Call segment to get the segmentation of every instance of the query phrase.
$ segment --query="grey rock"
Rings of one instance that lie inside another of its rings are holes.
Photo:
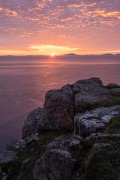
[[[120,134],[119,133],[113,134],[108,134],[98,133],[94,133],[92,134],[88,137],[86,137],[86,140],[90,141],[93,140],[91,141],[95,140],[106,139],[104,138],[111,139],[112,138],[116,140],[120,140]]]
[[[117,115],[120,114],[120,106],[118,105],[119,106],[106,107],[98,108],[87,112],[83,114],[79,114],[79,113],[75,115],[74,122],[74,130],[75,134],[77,134],[81,136],[85,136],[84,137],[88,136],[93,133],[100,132],[106,128],[109,124],[110,123],[112,118],[117,114]],[[116,113],[113,112],[118,112]]]
[[[74,149],[75,149],[79,150],[80,148],[80,144],[81,146],[80,141],[81,140],[74,139],[70,142],[69,147],[69,148]]]
[[[68,152],[64,150],[56,149],[48,151],[36,162],[34,169],[34,174],[33,179],[36,180],[69,180],[71,179],[71,176],[74,169],[74,167],[76,160],[72,158],[71,154]]]
[[[0,156],[0,164],[2,164],[7,163],[11,161],[14,161],[17,157],[16,153],[13,151],[5,151],[1,153]]]
[[[27,141],[23,140],[18,140],[20,141],[16,140],[12,140],[7,146],[7,150],[14,151],[21,151],[25,148]]]
[[[20,140],[14,139],[7,145],[6,149],[9,150],[14,151],[16,148],[16,144],[20,142],[18,141]]]
[[[109,90],[103,86],[102,81],[98,78],[92,78],[84,80],[77,81],[77,82],[73,84],[73,91],[75,95],[75,109],[76,113],[81,112],[89,106],[97,103],[104,102],[104,101],[109,99],[110,97],[111,99],[111,95]]]
[[[52,149],[56,149],[60,148],[61,144],[61,142],[56,140],[52,142],[47,145],[47,149],[49,150]]]
[[[81,145],[80,142],[81,138],[79,138],[76,136],[62,135],[56,138],[55,139],[54,141],[49,143],[47,146],[47,148],[48,150],[53,149],[62,149],[66,150],[73,149],[80,149]]]
[[[39,123],[39,130],[50,130],[63,128],[67,128],[72,125],[73,125],[74,113],[74,99],[72,89],[70,85],[66,85],[59,90],[54,90],[48,91],[45,97],[45,102],[43,110],[43,114],[41,119]]]
[[[24,123],[24,125],[22,131],[22,138],[24,139],[34,137],[34,136],[37,132],[37,130],[38,124],[41,118],[42,114],[42,108],[38,107],[38,108],[33,110],[28,116]]]
[[[108,147],[106,148],[111,147],[113,146],[109,143],[96,143],[93,145],[93,149],[104,148]]]

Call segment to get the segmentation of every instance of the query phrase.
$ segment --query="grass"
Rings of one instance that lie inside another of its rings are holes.
[[[87,109],[89,111],[90,110],[102,107],[108,107],[116,105],[120,105],[120,97],[114,97],[116,98],[109,99],[105,101],[100,103],[96,103],[89,105],[85,108],[84,109],[82,112],[82,113],[86,111]]]
[[[1,165],[3,172],[7,173],[7,180],[31,180],[34,178],[32,177],[33,173],[34,165],[37,159],[39,159],[45,151],[46,149],[47,144],[51,141],[56,137],[60,135],[62,133],[59,131],[51,131],[49,132],[45,132],[41,135],[39,140],[36,144],[32,150],[31,146],[30,148],[31,144],[27,145],[29,146],[25,148],[25,150],[20,153],[19,154],[17,160],[10,162],[6,164]],[[20,169],[23,161],[27,159],[28,158],[30,158],[30,160],[27,166],[22,170]]]
[[[113,150],[109,152],[108,151],[107,149],[98,149],[93,152],[92,153],[86,163],[86,170],[84,174],[78,179],[81,180],[120,180],[120,168],[119,164],[120,158],[120,152],[117,148],[117,150]]]
[[[117,117],[113,117],[112,120],[111,124],[110,125],[105,132],[106,133],[111,134],[116,133],[120,133],[120,116],[115,116]]]

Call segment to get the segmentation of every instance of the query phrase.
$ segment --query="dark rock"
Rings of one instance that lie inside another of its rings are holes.
[[[24,123],[24,125],[22,131],[22,138],[24,139],[28,138],[32,138],[33,136],[33,140],[36,133],[37,135],[37,130],[38,124],[41,118],[42,114],[42,108],[39,107],[39,108],[33,110],[28,116]]]
[[[109,83],[106,87],[105,85],[106,88],[111,89],[116,88],[120,88],[120,86],[118,84],[114,83]]]
[[[6,152],[2,152],[0,155],[0,164],[9,163],[7,162],[14,161],[17,157],[17,156],[15,152],[13,151],[4,151]]]
[[[36,162],[34,169],[34,178],[32,179],[37,180],[70,180],[71,178],[71,176],[74,169],[74,167],[76,160],[72,158],[71,154],[68,152],[64,150],[56,149],[48,151]]]
[[[70,85],[66,85],[59,90],[54,90],[48,91],[45,98],[45,102],[43,110],[43,114],[41,119],[39,123],[39,130],[53,130],[63,128],[69,128],[72,124],[73,126],[74,112],[74,99],[72,90]]]
[[[4,179],[3,178],[3,173],[0,167],[0,180]]]
[[[88,136],[93,133],[100,132],[106,128],[109,123],[110,123],[112,118],[116,115],[119,115],[120,113],[120,106],[118,105],[119,106],[108,107],[108,108],[106,107],[98,108],[94,110],[89,111],[81,115],[82,114],[77,114],[74,119],[74,132],[79,135],[82,136],[86,136],[84,137]]]
[[[110,91],[113,96],[117,96],[120,97],[120,88],[114,88],[110,90]]]

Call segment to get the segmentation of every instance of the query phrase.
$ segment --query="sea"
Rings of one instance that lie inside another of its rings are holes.
[[[54,57],[46,60],[32,59],[27,58],[27,60],[23,58],[22,60],[18,58],[14,59],[8,57],[8,59],[0,58],[0,152],[4,150],[7,144],[13,139],[21,139],[22,129],[25,120],[29,112],[38,107],[43,107],[46,92],[51,89],[57,89],[61,87],[66,84],[71,84],[81,79],[85,79],[93,77],[98,77],[102,80],[105,85],[112,82],[120,84],[120,59],[117,63],[114,59],[108,63],[104,63],[104,60],[100,61],[100,57],[97,63],[90,61],[88,63],[80,62],[79,60],[75,61],[63,60],[62,61],[58,60]]]

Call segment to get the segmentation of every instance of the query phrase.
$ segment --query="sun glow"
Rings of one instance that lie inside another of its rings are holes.
[[[53,57],[56,55],[53,53],[51,53],[50,56]]]

